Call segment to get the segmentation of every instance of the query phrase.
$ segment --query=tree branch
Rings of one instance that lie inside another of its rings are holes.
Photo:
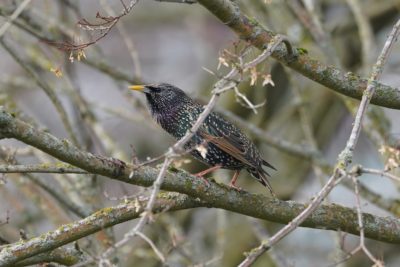
[[[296,228],[306,218],[313,212],[341,179],[343,177],[347,176],[346,172],[345,172],[353,157],[353,152],[358,140],[361,129],[362,121],[369,103],[375,91],[375,84],[381,74],[388,55],[395,39],[397,38],[400,25],[400,19],[395,25],[385,44],[385,45],[375,65],[374,65],[372,73],[369,79],[367,87],[363,93],[362,99],[360,103],[350,136],[349,137],[346,146],[340,154],[339,154],[334,172],[332,176],[320,191],[314,198],[305,210],[268,240],[252,251],[238,267],[249,267],[259,257],[281,239]],[[358,221],[360,232],[360,247],[378,267],[378,262],[364,245],[364,229],[359,198],[358,182],[354,175],[355,189],[357,207]]]
[[[31,257],[38,254],[46,252],[102,230],[113,225],[137,218],[143,213],[146,205],[146,201],[141,200],[124,203],[112,208],[105,208],[81,220],[69,224],[63,225],[57,229],[28,240],[24,240],[5,247],[0,251],[0,267],[11,266],[20,261]],[[178,210],[196,207],[200,205],[200,201],[194,201],[184,195],[175,196],[167,195],[158,199],[153,207],[153,212],[158,213],[167,210]]]
[[[60,163],[46,163],[31,165],[10,165],[0,164],[0,173],[68,173],[83,174],[87,174],[87,172],[83,170],[62,162]]]
[[[367,85],[367,79],[361,78],[357,75],[350,72],[344,73],[339,69],[332,66],[327,66],[318,61],[307,56],[303,49],[297,49],[299,53],[297,58],[289,57],[285,47],[282,45],[273,52],[272,56],[277,60],[307,77],[341,94],[360,100]],[[206,8],[225,24],[228,26],[242,39],[249,42],[256,47],[264,51],[265,47],[276,34],[263,28],[257,21],[246,16],[240,10],[232,1],[226,0],[199,0],[198,2]],[[380,83],[376,83],[375,93],[370,102],[377,105],[395,109],[400,109],[400,90]]]
[[[61,226],[57,229],[28,240],[9,245],[0,251],[0,267],[11,266],[15,263],[38,254],[46,252],[117,224],[140,217],[145,210],[148,198],[127,202],[114,207],[102,209],[84,219]],[[212,192],[218,189],[219,193],[209,193],[210,198],[201,200],[182,194],[160,194],[153,207],[153,213],[180,210],[201,207],[215,207],[225,201],[232,202],[228,205],[220,205],[221,208],[264,219],[282,222],[288,222],[303,210],[307,205],[301,204],[291,201],[287,202],[247,193],[240,193],[212,183],[210,187]],[[343,231],[358,234],[357,211],[334,204],[329,205],[321,205],[310,217],[306,219],[302,226],[323,229],[339,229]],[[400,223],[397,219],[386,217],[380,217],[369,214],[363,213],[364,232],[369,238],[373,235],[379,240],[394,243],[400,243]],[[215,198],[226,199],[216,204]]]
[[[72,248],[59,248],[46,253],[42,253],[29,258],[25,260],[19,261],[12,267],[19,267],[37,265],[41,266],[45,263],[57,263],[63,266],[71,266],[78,263],[84,259],[82,253],[76,249]]]
[[[94,155],[80,150],[66,140],[60,140],[46,132],[38,130],[26,123],[15,118],[0,106],[0,134],[9,138],[14,138],[33,146],[61,160],[85,170],[91,173],[103,175],[107,177],[128,183],[147,187],[152,185],[159,172],[157,168],[146,166],[133,166],[118,160]],[[170,169],[161,186],[161,190],[174,191],[186,194],[194,198],[200,198],[207,206],[224,209],[250,216],[280,223],[287,223],[297,216],[307,205],[291,201],[287,202],[245,192],[238,192],[224,185],[212,183],[207,187],[201,179],[176,169]],[[305,227],[329,229],[335,230],[339,229],[352,234],[359,234],[356,211],[338,205],[320,206],[310,217],[300,224]],[[400,243],[400,222],[397,218],[375,216],[370,214],[363,214],[366,237],[392,243]]]

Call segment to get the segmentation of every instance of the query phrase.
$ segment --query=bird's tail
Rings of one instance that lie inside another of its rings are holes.
[[[269,174],[260,166],[260,168],[256,169],[250,169],[248,170],[252,176],[258,180],[261,184],[268,188],[272,196],[276,196],[274,192],[273,191],[272,187],[268,180],[268,178]],[[267,163],[268,164],[267,166],[272,168],[274,169],[276,169]]]
[[[274,170],[278,170],[276,168],[263,159],[262,160],[262,165],[266,166],[273,169]],[[268,176],[270,175],[264,171]]]

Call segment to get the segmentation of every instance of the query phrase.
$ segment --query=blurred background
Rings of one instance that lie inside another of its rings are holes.
[[[82,44],[96,39],[106,31],[84,29],[77,24],[82,19],[95,23],[97,11],[103,16],[115,16],[124,10],[120,1],[61,1],[37,0],[30,2],[4,35],[0,51],[0,105],[32,124],[60,138],[65,138],[94,153],[130,161],[135,154],[140,161],[159,156],[175,141],[152,121],[145,104],[144,97],[127,89],[128,84],[168,82],[177,86],[204,103],[210,98],[213,85],[230,68],[220,64],[224,59],[224,50],[234,52],[236,47],[243,47],[234,33],[202,6],[139,0],[130,13],[121,18],[116,25],[104,38],[82,50],[70,51],[48,41]],[[270,180],[279,198],[307,202],[320,188],[330,174],[328,166],[334,164],[350,133],[355,110],[359,101],[343,97],[283,66],[274,60],[270,59],[257,67],[258,78],[253,85],[248,73],[239,89],[255,104],[267,101],[256,114],[237,100],[233,91],[223,95],[216,109],[239,126],[255,141],[265,159],[277,168]],[[326,64],[367,77],[389,33],[399,17],[400,0],[302,0],[236,1],[242,11],[268,29],[286,35],[295,46],[303,48],[310,56]],[[8,174],[0,176],[0,221],[9,223],[0,226],[0,238],[16,243],[21,228],[31,238],[80,217],[61,205],[51,192],[63,195],[90,214],[99,208],[116,205],[129,196],[148,193],[145,189],[101,177],[77,175]],[[156,217],[156,221],[146,228],[146,232],[165,255],[170,266],[236,266],[243,258],[243,253],[258,245],[261,240],[277,231],[282,225],[254,219],[222,210],[202,209],[165,213]],[[359,239],[351,235],[333,231],[299,228],[258,260],[255,266],[333,266],[358,244]],[[354,162],[370,168],[383,170],[392,156],[390,150],[399,145],[400,135],[399,111],[371,105],[355,154]],[[362,210],[381,216],[399,216],[399,184],[380,176],[362,175]],[[55,161],[52,157],[14,140],[0,140],[0,159],[2,163],[23,164]],[[159,260],[144,241],[136,239],[119,251],[119,266],[160,266]],[[79,244],[94,256],[110,245],[99,240],[114,242],[136,223],[131,221],[114,227],[102,237],[98,235],[81,240]],[[399,246],[368,240],[367,245],[374,255],[388,266],[400,266]],[[400,87],[400,46],[396,43],[385,68],[381,83],[396,87]],[[333,190],[327,201],[351,207],[356,206],[353,184],[344,182]],[[237,184],[249,192],[269,195],[267,190],[243,171]],[[2,0],[0,4],[0,26],[7,22],[8,18],[23,1]],[[175,162],[176,166],[194,174],[206,166],[188,157]],[[364,254],[360,253],[338,266],[368,266],[372,264]],[[210,175],[219,182],[227,183],[233,172],[221,170]],[[304,150],[303,155],[297,155],[281,146],[282,141]],[[246,55],[247,59],[255,58],[261,51],[254,49]],[[262,75],[271,75],[272,82],[263,85]],[[59,113],[64,108],[65,116]]]

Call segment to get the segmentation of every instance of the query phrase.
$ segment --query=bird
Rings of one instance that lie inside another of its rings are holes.
[[[208,173],[221,168],[235,171],[233,176],[229,184],[233,189],[241,190],[236,184],[237,179],[241,170],[245,169],[258,181],[264,186],[268,188],[272,196],[275,196],[268,178],[270,176],[263,166],[276,170],[273,166],[262,158],[260,153],[255,145],[240,129],[217,112],[211,112],[200,127],[189,141],[184,145],[184,149],[190,152],[193,157],[211,167],[194,175],[201,178]],[[138,85],[129,86],[129,89],[144,93],[153,119],[167,132],[176,139],[179,140],[185,136],[204,109],[204,106],[187,95],[184,91],[179,88],[167,83],[162,83],[158,84]]]

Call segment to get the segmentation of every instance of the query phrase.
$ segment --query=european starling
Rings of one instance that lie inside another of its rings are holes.
[[[268,188],[273,196],[272,187],[267,179],[268,173],[263,169],[263,165],[273,169],[276,169],[263,159],[253,142],[248,139],[236,126],[229,122],[219,114],[215,112],[211,112],[199,129],[189,142],[185,145],[185,149],[190,150],[191,155],[212,167],[195,175],[200,177],[214,170],[221,168],[235,170],[230,186],[238,189],[235,184],[240,171],[245,169],[262,184]],[[162,128],[178,140],[182,138],[191,128],[205,107],[196,102],[188,96],[180,89],[170,84],[162,83],[163,84],[139,85],[130,86],[129,89],[140,91],[145,94],[149,108],[153,117]]]

